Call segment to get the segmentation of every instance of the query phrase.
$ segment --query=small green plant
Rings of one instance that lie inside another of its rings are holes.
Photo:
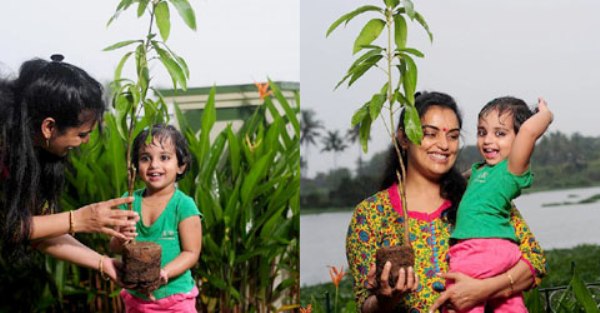
[[[407,210],[404,180],[406,176],[405,165],[402,158],[399,144],[396,138],[396,130],[394,114],[401,109],[405,110],[404,131],[410,141],[419,144],[422,137],[422,132],[419,114],[414,105],[414,96],[417,85],[417,66],[413,57],[423,57],[423,53],[416,49],[407,46],[407,39],[408,33],[407,20],[416,21],[426,30],[431,41],[433,37],[423,16],[416,11],[412,0],[383,0],[383,6],[367,5],[362,6],[342,16],[333,23],[326,32],[327,36],[342,24],[346,24],[359,15],[366,13],[372,13],[376,16],[369,20],[363,27],[353,43],[353,54],[363,51],[362,55],[358,56],[336,88],[347,81],[349,87],[371,69],[378,68],[385,74],[386,79],[384,84],[354,114],[351,121],[352,127],[359,126],[359,136],[363,151],[367,151],[372,123],[385,111],[388,118],[382,118],[400,163],[401,172],[397,173],[404,216]],[[406,226],[404,237],[404,244],[410,244],[408,230]],[[376,40],[382,36],[384,45],[377,45]]]

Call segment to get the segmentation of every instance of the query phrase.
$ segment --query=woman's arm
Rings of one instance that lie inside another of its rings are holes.
[[[163,268],[163,272],[161,276],[165,275],[163,283],[167,282],[169,278],[178,276],[195,265],[198,261],[201,249],[202,233],[202,229],[199,215],[195,215],[185,219],[179,223],[178,230],[180,238],[181,250],[180,254]]]
[[[349,228],[348,234],[346,238],[346,254],[349,266],[350,273],[353,277],[354,281],[354,290],[357,306],[363,313],[382,312],[388,312],[400,303],[405,293],[415,289],[418,285],[418,281],[413,268],[399,270],[399,278],[395,288],[390,287],[387,283],[390,274],[391,264],[385,265],[380,278],[381,285],[379,289],[374,287],[378,285],[376,281],[375,260],[375,254],[378,247],[374,229],[376,229],[373,220],[369,211],[369,203],[363,200],[355,209]]]
[[[102,269],[102,272],[115,281],[117,281],[117,273],[114,260],[104,256],[91,249],[69,235],[63,235],[47,239],[43,239],[35,243],[35,247],[40,251],[56,258],[62,260],[81,266],[92,269],[98,270]]]
[[[126,198],[119,198],[88,205],[74,211],[47,215],[34,216],[32,220],[32,230],[29,239],[35,240],[54,237],[66,234],[70,232],[99,233],[120,237],[125,240],[129,238],[113,229],[112,227],[119,226],[135,226],[135,222],[139,220],[139,216],[134,211],[124,211],[112,208],[122,204],[130,203],[134,200],[131,196]]]
[[[542,249],[517,209],[513,206],[511,212],[511,225],[514,227],[516,236],[519,241],[519,245],[522,255],[521,260],[514,266],[505,273],[486,279],[481,280],[472,278],[460,273],[449,273],[443,274],[443,278],[455,280],[456,284],[441,294],[432,307],[432,311],[440,307],[447,301],[453,305],[456,309],[466,309],[471,307],[490,298],[499,298],[506,297],[511,291],[511,277],[513,281],[512,293],[516,293],[525,291],[539,284],[546,271],[546,260]]]

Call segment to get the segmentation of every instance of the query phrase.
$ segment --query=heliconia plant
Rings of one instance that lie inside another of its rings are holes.
[[[423,16],[414,9],[414,3],[410,0],[383,0],[382,6],[372,5],[364,5],[342,16],[332,23],[326,33],[327,37],[342,24],[347,24],[356,17],[363,14],[371,14],[375,16],[365,24],[356,38],[353,45],[353,54],[361,53],[349,68],[346,74],[336,86],[336,88],[345,83],[350,87],[367,72],[374,68],[378,68],[385,73],[385,82],[353,115],[351,123],[352,127],[359,127],[360,142],[364,151],[367,151],[372,123],[382,114],[387,114],[382,120],[390,136],[391,141],[400,163],[400,172],[397,173],[404,217],[406,221],[407,211],[407,206],[405,194],[405,186],[406,168],[402,158],[400,146],[396,136],[396,128],[394,114],[403,109],[405,113],[403,131],[409,140],[418,145],[423,137],[419,115],[414,105],[417,82],[417,67],[414,57],[424,57],[423,53],[417,49],[407,46],[408,28],[408,21],[415,21],[423,27],[432,41],[433,37]],[[403,246],[398,247],[398,252],[381,254],[390,255],[398,254],[406,255],[408,259],[414,258],[409,238],[409,227],[404,227]],[[381,37],[383,45],[379,44]],[[407,261],[408,265],[414,261]],[[378,268],[382,268],[384,261]]]

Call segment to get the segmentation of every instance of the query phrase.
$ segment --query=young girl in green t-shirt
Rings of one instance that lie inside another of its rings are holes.
[[[193,199],[176,188],[175,182],[182,177],[190,166],[191,156],[185,139],[182,134],[171,125],[155,125],[152,129],[141,132],[134,140],[132,150],[132,159],[140,179],[146,184],[145,188],[135,191],[134,196],[133,208],[141,217],[135,228],[121,229],[122,233],[129,234],[137,229],[135,240],[140,241],[152,241],[162,246],[161,270],[160,274],[161,286],[149,296],[132,290],[123,290],[121,294],[128,312],[196,312],[195,303],[198,292],[189,269],[197,263],[200,254],[202,234],[201,229],[200,213]],[[116,252],[121,252],[124,242],[114,236],[111,241],[111,249]],[[149,134],[153,139],[146,145]]]
[[[513,294],[514,281],[509,271],[520,259],[521,255],[510,220],[511,201],[520,195],[522,189],[531,186],[532,175],[529,169],[529,164],[536,140],[545,132],[554,117],[543,99],[539,98],[537,111],[534,115],[522,100],[511,97],[502,97],[491,101],[480,111],[477,132],[477,147],[485,161],[473,165],[467,189],[458,208],[456,225],[451,238],[458,242],[449,249],[449,262],[450,272],[460,272],[476,278],[488,278],[507,272],[507,289],[506,298],[493,300],[470,309],[468,312],[484,312],[485,306],[491,307],[494,312],[527,312],[521,294]]]

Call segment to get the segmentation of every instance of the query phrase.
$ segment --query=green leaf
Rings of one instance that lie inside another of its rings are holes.
[[[128,52],[122,57],[117,66],[115,70],[114,76],[114,80],[118,82],[121,78],[122,70],[129,57],[134,53],[132,52]]]
[[[371,44],[376,38],[378,38],[386,24],[384,20],[375,18],[369,21],[363,28],[356,39],[354,43],[353,54],[354,54],[363,49],[363,46]]]
[[[414,5],[411,0],[403,0],[405,11],[406,9],[406,13],[411,19],[411,20],[415,18],[416,14],[416,13],[414,10]]]
[[[361,56],[352,64],[348,70],[346,75],[337,83],[334,89],[336,89],[355,73],[359,67],[364,66],[368,66],[363,73],[367,71],[370,67],[366,61],[369,60],[369,62],[375,61],[371,66],[377,63],[383,56],[380,54],[382,49],[380,50],[376,49],[372,49]],[[381,56],[378,58],[374,59],[375,56]]]
[[[369,58],[359,66],[352,71],[352,74],[348,83],[348,86],[351,86],[357,79],[361,77],[370,69],[377,64],[377,62],[383,58],[383,56],[381,55],[376,55]]]
[[[421,139],[423,136],[420,120],[419,114],[414,105],[406,105],[404,108],[405,112],[404,121],[404,130],[409,140],[415,144],[420,145]]]
[[[370,135],[372,120],[368,114],[361,122],[360,125],[359,133],[359,137],[362,149],[366,154],[368,151],[368,141],[370,137]]]
[[[399,0],[384,0],[384,2],[388,8],[392,8],[392,9],[399,5]]]
[[[369,109],[370,116],[371,120],[376,120],[379,115],[386,100],[386,98],[385,94],[374,94],[370,102]]]
[[[342,23],[346,23],[346,24],[356,16],[365,12],[371,11],[375,11],[383,13],[383,10],[379,7],[371,5],[366,5],[361,7],[360,7],[346,14],[334,21],[327,31],[326,36],[327,37],[332,32]]]
[[[351,126],[353,127],[361,123],[361,122],[369,113],[369,108],[370,102],[371,101],[367,102],[353,114],[351,122]]]
[[[130,45],[134,43],[143,43],[143,41],[141,40],[128,40],[126,41],[122,41],[107,47],[102,50],[105,51],[109,51],[116,50],[116,49]]]
[[[196,30],[196,17],[193,9],[188,1],[189,0],[169,0],[175,7],[187,26],[193,30]]]
[[[428,34],[429,38],[432,43],[433,40],[433,35],[430,29],[423,16],[417,12],[415,12],[415,18],[420,25],[425,29]]]
[[[149,2],[149,0],[139,0],[139,6],[138,4],[137,14],[138,18],[142,16],[144,13],[146,9]]]
[[[594,300],[592,295],[581,278],[577,272],[575,272],[571,280],[570,285],[573,291],[573,293],[579,304],[584,308],[586,313],[595,313],[600,312]]]
[[[176,85],[179,84],[183,90],[187,90],[187,79],[185,75],[184,71],[176,61],[172,57],[167,51],[161,48],[156,44],[152,44],[159,55],[159,58],[169,73],[171,77],[176,84],[174,84],[174,88],[176,88]]]
[[[401,55],[410,54],[419,57],[424,57],[424,54],[420,51],[416,49],[412,48],[403,48],[395,50]]]
[[[253,190],[255,189],[258,182],[261,179],[265,176],[274,156],[273,152],[270,152],[265,155],[259,158],[253,165],[250,170],[244,178],[241,190],[241,198],[244,205],[251,199]]]
[[[203,163],[202,159],[206,157],[208,152],[210,141],[210,133],[213,126],[216,120],[215,95],[216,91],[216,87],[214,85],[209,92],[209,96],[202,112],[202,114],[200,140],[201,145],[200,149],[199,154],[200,159],[197,161],[201,164]]]
[[[155,7],[154,11],[156,18],[156,24],[159,30],[161,37],[163,41],[167,41],[170,33],[170,14],[168,4],[164,1],[160,1]]]
[[[401,14],[397,14],[395,15],[394,16],[394,37],[395,43],[397,48],[403,48],[406,46],[408,30],[406,21],[402,15]]]
[[[136,49],[136,72],[138,76],[138,83],[142,89],[147,89],[150,78],[149,77],[149,72],[147,66],[147,58],[145,47],[142,43]]]
[[[414,104],[414,94],[416,90],[417,82],[417,68],[416,64],[413,59],[409,56],[405,54],[406,55],[402,55],[402,63],[406,66],[405,71],[402,76],[402,81],[405,93],[404,93],[408,100],[410,104]]]

